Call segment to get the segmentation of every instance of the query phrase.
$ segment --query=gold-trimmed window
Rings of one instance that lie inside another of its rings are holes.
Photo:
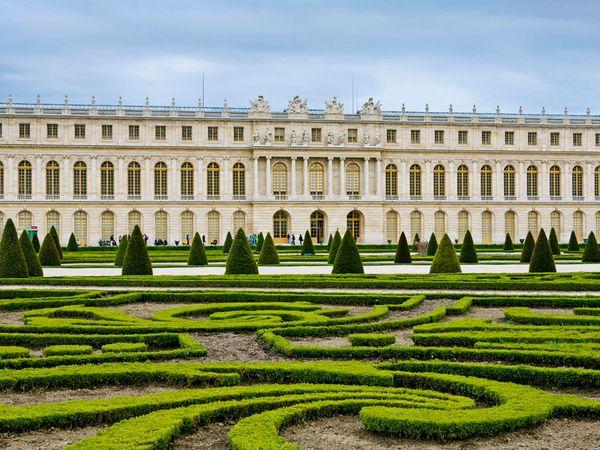
[[[310,192],[312,196],[324,196],[324,168],[322,164],[317,162],[312,162],[309,169],[309,174]]]
[[[421,135],[420,130],[411,130],[410,134],[411,138],[411,144],[420,144],[421,140]]]
[[[135,161],[128,163],[127,173],[128,179],[128,196],[133,197],[141,197],[141,167],[139,163]]]
[[[504,197],[515,197],[515,168],[511,165],[506,165],[503,172],[504,178]]]
[[[112,162],[108,161],[104,161],[100,167],[100,173],[101,195],[103,197],[110,197],[114,196],[114,166]]]
[[[434,143],[437,144],[444,144],[444,130],[434,130]]]
[[[491,145],[491,131],[482,131],[481,136],[481,141],[482,145]]]
[[[232,222],[233,220],[233,232],[236,233],[239,229],[246,230],[246,214],[242,211],[238,210],[233,213]]]
[[[181,137],[182,141],[192,141],[192,126],[190,125],[185,125],[181,127],[181,133],[182,133]]]
[[[560,169],[557,165],[553,165],[550,169],[549,174],[549,195],[552,197],[561,197],[561,186],[560,177],[561,173]]]
[[[18,196],[32,196],[32,166],[30,162],[26,160],[21,160],[18,165]]]
[[[514,131],[505,131],[505,145],[514,145]]]
[[[208,141],[214,142],[218,141],[218,127],[214,126],[209,126],[207,130],[207,135]]]
[[[288,178],[287,166],[283,162],[278,162],[273,165],[272,172],[272,185],[273,195],[277,198],[284,198],[287,196]]]
[[[136,210],[133,210],[128,213],[128,233],[131,234],[136,225],[140,228],[140,230],[143,234],[142,225],[142,216],[140,212]]]
[[[422,218],[422,212],[415,210],[410,213],[411,236],[411,242],[414,242],[417,235],[420,237],[422,236],[422,227],[423,223]]]
[[[537,132],[528,132],[527,135],[527,140],[528,146],[536,146],[537,144]]]
[[[48,125],[47,123],[47,138],[50,139],[57,139],[58,137],[58,124],[53,123],[49,123]]]
[[[74,228],[73,232],[77,243],[81,246],[86,246],[88,238],[88,215],[85,211],[79,210],[74,213]]]
[[[310,218],[310,232],[311,238],[315,240],[317,243],[321,243],[324,239],[325,227],[325,214],[321,211],[318,210],[311,213]]]
[[[433,193],[434,197],[440,198],[445,197],[446,193],[446,172],[445,168],[442,164],[438,164],[434,167],[433,174]]]
[[[311,142],[321,142],[322,140],[322,129],[320,128],[312,128],[311,131]]]
[[[397,212],[393,210],[391,210],[386,213],[386,226],[385,231],[386,241],[392,243],[396,243],[398,239],[398,222],[399,216]]]
[[[481,179],[480,188],[480,193],[481,197],[488,197],[486,198],[492,197],[493,193],[492,182],[492,170],[491,166],[486,164],[481,167],[480,172],[480,181]]]
[[[275,127],[274,132],[274,142],[281,142],[279,143],[285,142],[285,128],[281,127]]]
[[[488,244],[492,243],[493,233],[493,216],[491,211],[486,210],[482,212],[482,244]]]
[[[233,196],[237,197],[246,196],[246,170],[245,165],[241,162],[236,162],[233,166],[233,174],[232,178],[233,184]]]
[[[398,197],[398,170],[396,164],[387,164],[385,171],[385,179],[386,197]]]
[[[219,165],[215,162],[210,162],[207,167],[207,194],[209,198],[217,198],[220,194],[220,169]]]
[[[193,198],[194,194],[194,167],[192,163],[187,161],[182,164],[180,170],[180,193],[183,199],[188,199]]]
[[[573,146],[578,147],[582,146],[582,133],[580,132],[575,132],[574,134],[573,132],[572,138]]]
[[[596,198],[600,198],[600,166],[597,166],[594,171],[594,194]]]
[[[278,210],[273,216],[273,239],[286,239],[288,234],[289,222],[289,214],[283,210]]]
[[[181,213],[181,240],[184,241],[189,237],[190,245],[194,237],[195,225],[194,214],[191,210],[186,210]]]
[[[19,138],[22,139],[30,139],[31,137],[31,125],[28,123],[19,123]]]
[[[561,235],[562,221],[562,217],[560,212],[556,210],[551,212],[550,219],[550,223],[551,229],[554,228],[556,235],[557,233],[557,237],[559,240]]]
[[[434,213],[434,232],[436,236],[438,241],[441,239],[446,232],[446,214],[443,210],[439,210]]]
[[[159,141],[163,141],[166,140],[166,126],[164,125],[159,125],[155,126],[155,140]]]
[[[346,167],[346,194],[351,197],[355,197],[360,195],[361,191],[360,185],[361,181],[360,167],[355,163],[349,163]]]
[[[46,213],[46,228],[47,232],[50,232],[51,228],[54,227],[60,237],[61,233],[60,220],[60,214],[55,210],[51,210]]]
[[[538,197],[539,194],[538,189],[538,177],[539,179],[538,168],[534,165],[530,165],[527,169],[526,177],[527,185],[526,190],[527,188],[527,196],[531,198],[534,197]]]
[[[106,210],[101,213],[101,240],[108,241],[111,237],[115,240],[115,215],[112,211]]]
[[[550,145],[553,146],[559,146],[560,144],[560,136],[559,132],[551,132],[550,135]]]
[[[461,145],[467,145],[468,143],[468,131],[466,130],[459,130],[458,133],[458,144]]]
[[[24,230],[28,230],[32,228],[32,221],[33,217],[31,212],[27,210],[23,210],[18,213],[17,220],[17,228],[20,233]]]
[[[355,128],[351,128],[346,131],[348,131],[347,140],[348,143],[357,143],[358,141],[358,130]]]
[[[360,241],[362,226],[362,215],[358,210],[354,210],[349,212],[347,216],[347,227],[350,231],[356,242]]]
[[[530,231],[534,237],[536,240],[539,232],[539,213],[535,211],[531,211],[529,212],[528,213],[528,231]]]
[[[386,133],[386,137],[387,143],[396,143],[397,141],[397,130],[395,129],[387,129]]]
[[[77,139],[85,139],[86,137],[86,125],[84,124],[75,124],[74,127],[74,138]]]
[[[422,193],[422,171],[421,166],[417,164],[412,164],[409,170],[409,195],[412,197],[421,197]]]
[[[517,228],[516,213],[513,211],[507,211],[504,216],[505,220],[505,234],[510,234],[511,240],[515,241],[517,238]]]
[[[113,126],[110,124],[105,124],[101,125],[101,139],[104,140],[112,140],[113,138]]]
[[[233,138],[234,142],[243,142],[244,140],[244,127],[240,126],[234,126],[233,129]]]
[[[128,130],[128,135],[130,140],[139,140],[140,136],[140,126],[138,125],[129,125]]]
[[[46,196],[60,196],[60,168],[58,162],[54,161],[49,161],[46,165]]]
[[[161,210],[154,213],[154,238],[169,242],[168,241],[168,216],[167,212]]]
[[[87,166],[85,162],[81,161],[77,161],[73,167],[73,196],[87,196]]]
[[[163,198],[168,195],[168,171],[167,164],[164,162],[160,161],[155,164],[154,169],[154,193],[155,197],[159,197]]]
[[[462,197],[464,198],[469,196],[469,168],[463,164],[458,167],[457,172],[457,195],[460,199]]]
[[[573,229],[577,238],[578,241],[580,241],[585,237],[584,234],[584,213],[578,210],[573,213]]]
[[[465,210],[461,210],[458,214],[458,238],[460,243],[462,243],[465,235],[466,233],[469,229],[469,212]]]
[[[572,197],[583,197],[583,170],[581,166],[575,166],[572,170]]]

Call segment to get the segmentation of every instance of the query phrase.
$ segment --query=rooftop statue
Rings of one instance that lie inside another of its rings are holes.
[[[265,100],[263,96],[259,95],[256,101],[252,101],[251,99],[250,103],[251,111],[254,112],[263,113],[270,112],[270,109],[269,102]]]
[[[288,112],[297,114],[300,113],[306,113],[307,111],[307,101],[306,99],[302,100],[299,96],[294,96],[292,100],[289,101],[288,108]]]
[[[373,98],[369,98],[367,102],[363,104],[363,107],[361,113],[367,115],[377,115],[381,114],[381,103],[380,101],[374,102]]]
[[[343,114],[344,112],[344,105],[343,103],[338,101],[336,96],[335,98],[335,96],[330,100],[325,102],[325,110],[326,114]]]

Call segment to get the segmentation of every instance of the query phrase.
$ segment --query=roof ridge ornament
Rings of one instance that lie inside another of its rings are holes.
[[[379,101],[374,101],[372,97],[371,97],[362,105],[361,115],[380,115],[381,113],[381,102]]]
[[[325,103],[325,113],[327,114],[336,115],[340,115],[344,114],[344,103],[338,100],[336,96],[335,96],[330,99],[331,100],[326,100]]]
[[[302,99],[296,94],[288,103],[288,112],[294,114],[307,114],[307,99]]]
[[[256,113],[269,113],[270,111],[270,107],[269,102],[265,100],[263,95],[259,95],[257,99],[257,100],[254,101],[250,100],[250,104],[251,112]]]

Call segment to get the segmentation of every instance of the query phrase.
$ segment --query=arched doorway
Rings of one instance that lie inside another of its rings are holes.
[[[323,242],[325,233],[325,214],[321,211],[316,210],[312,213],[310,217],[310,228],[311,238],[317,243]]]
[[[287,243],[287,238],[289,231],[289,214],[283,210],[278,210],[273,216],[273,238],[275,243]]]
[[[360,242],[362,233],[362,215],[358,210],[354,210],[349,212],[347,216],[347,227],[351,232],[356,242]]]

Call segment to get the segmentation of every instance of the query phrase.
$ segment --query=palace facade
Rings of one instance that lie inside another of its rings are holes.
[[[151,106],[148,101],[141,106],[95,104],[43,104],[39,98],[33,104],[0,103],[0,223],[12,217],[19,230],[37,228],[43,235],[54,224],[65,243],[72,231],[81,245],[98,245],[99,241],[129,233],[137,223],[150,240],[183,241],[197,230],[208,242],[222,242],[227,232],[243,227],[247,233],[270,232],[279,243],[308,229],[316,240],[326,240],[330,233],[349,227],[361,243],[395,242],[402,230],[410,240],[417,233],[426,240],[430,233],[447,234],[458,243],[469,229],[477,243],[502,243],[508,232],[516,242],[529,231],[555,228],[561,241],[566,241],[573,229],[580,240],[591,230],[600,235],[600,116],[585,114],[538,114],[490,112],[431,112],[427,106],[424,111],[382,111],[380,103],[369,99],[357,113],[346,114],[342,103],[333,98],[321,109],[308,109],[306,101],[295,96],[283,112],[272,112],[267,101],[261,96],[247,108],[209,107]]]

